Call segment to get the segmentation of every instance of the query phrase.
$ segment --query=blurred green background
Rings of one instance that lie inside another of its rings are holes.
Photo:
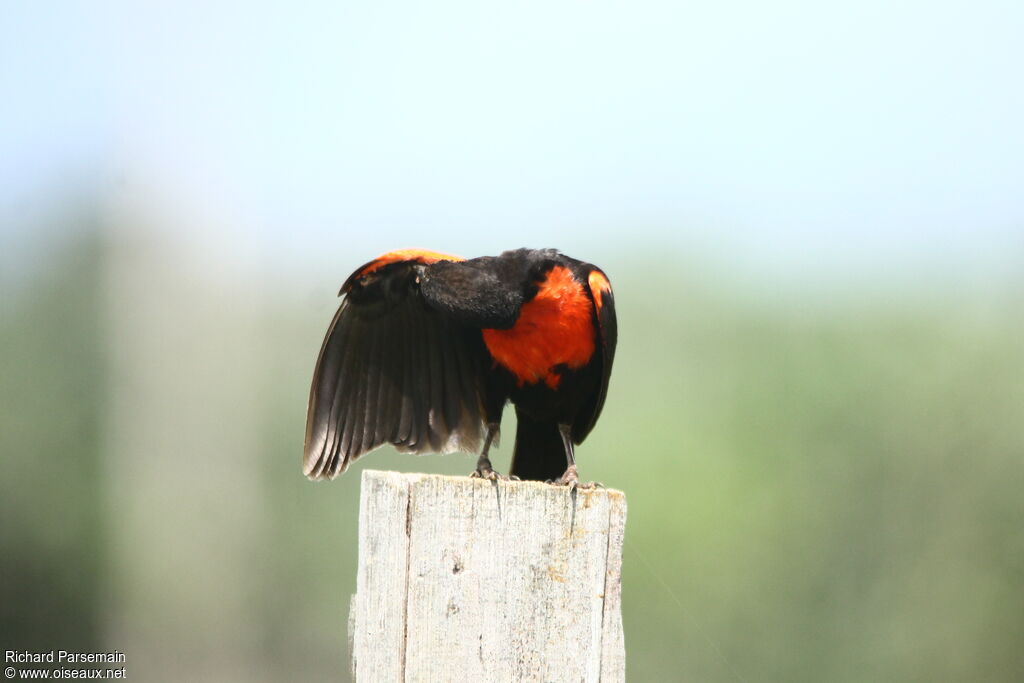
[[[381,450],[332,483],[314,485],[300,475],[308,380],[341,283],[359,264],[392,247],[420,246],[472,256],[523,246],[553,246],[602,266],[615,286],[621,338],[605,414],[578,454],[583,476],[626,491],[629,503],[622,602],[630,681],[1024,681],[1024,203],[1024,100],[1018,87],[1024,12],[1001,3],[870,3],[823,9],[812,3],[692,5],[546,3],[512,8],[453,3],[425,6],[399,1],[372,5],[308,3],[289,8],[185,2],[159,9],[116,2],[7,7],[0,28],[0,84],[7,95],[0,135],[0,378],[0,648],[120,650],[135,681],[346,680],[348,597],[353,592],[359,471],[365,467],[465,474],[473,456],[412,457]],[[508,427],[495,466],[506,468],[513,431]]]

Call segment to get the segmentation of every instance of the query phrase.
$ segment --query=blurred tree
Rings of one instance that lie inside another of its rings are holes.
[[[73,227],[72,237],[45,257],[46,263],[28,273],[29,281],[8,286],[0,322],[0,375],[4,379],[0,400],[0,453],[3,475],[0,479],[0,640],[6,648],[45,650],[56,648],[91,650],[101,646],[103,607],[101,597],[105,537],[101,525],[104,501],[100,477],[103,410],[106,392],[102,337],[100,263],[102,252],[95,214],[78,208],[59,221]]]
[[[578,456],[586,474],[629,495],[623,597],[629,679],[719,681],[1024,680],[1024,496],[1024,429],[1024,327],[1019,282],[987,297],[934,283],[886,292],[885,300],[852,290],[831,298],[803,293],[739,295],[726,271],[640,266],[625,255],[607,261],[620,309],[622,342],[604,416]],[[336,302],[328,287],[313,304],[273,267],[253,278],[221,278],[213,248],[173,250],[161,242],[129,243],[136,220],[126,220],[117,245],[102,244],[97,229],[80,230],[6,294],[0,314],[0,427],[0,636],[7,648],[124,648],[149,679],[238,680],[335,680],[346,675],[345,612],[354,581],[359,470],[365,467],[465,474],[475,462],[471,456],[412,458],[383,448],[328,485],[306,482],[299,471],[304,409],[315,354]],[[133,283],[131,291],[110,295],[116,283]],[[88,211],[73,222],[96,226]],[[495,462],[507,462],[507,442]]]

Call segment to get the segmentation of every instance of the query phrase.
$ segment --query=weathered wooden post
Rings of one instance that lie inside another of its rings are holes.
[[[622,681],[625,677],[625,654],[620,608],[621,562],[626,506],[622,492],[606,489],[572,491],[536,482],[493,482],[470,478],[369,471],[363,472],[360,511],[357,593],[352,600],[349,622],[353,676],[356,681]]]

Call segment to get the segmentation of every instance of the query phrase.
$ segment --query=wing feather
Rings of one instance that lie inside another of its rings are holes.
[[[594,299],[594,308],[598,331],[598,351],[600,355],[600,380],[599,389],[580,413],[573,426],[572,439],[577,443],[582,442],[592,429],[601,413],[606,396],[617,342],[617,323],[613,293],[605,275],[595,268],[592,272],[601,275],[591,282],[591,292]],[[594,287],[599,282],[603,287]]]
[[[448,427],[444,418],[444,366],[441,345],[435,344],[425,344],[430,372],[429,397],[429,423],[428,437],[431,450],[437,451],[441,449],[442,443],[439,437],[441,433],[447,433]]]
[[[409,392],[412,402],[410,434],[407,441],[396,444],[402,452],[417,452],[417,446],[426,442],[426,425],[429,419],[429,410],[428,405],[430,373],[424,346],[419,340],[424,334],[420,328],[421,316],[417,310],[410,320],[413,326],[410,338],[410,368],[408,374],[410,382]]]
[[[389,395],[391,381],[382,367],[385,359],[396,355],[393,347],[396,340],[392,339],[381,339],[381,356],[380,367],[375,378],[375,390],[371,392],[374,398],[369,405],[367,438],[373,446],[388,443],[388,438],[396,421],[396,412],[393,400]],[[370,419],[373,415],[379,416],[377,420]]]
[[[337,412],[344,405],[340,400],[341,388],[344,384],[347,367],[342,361],[349,356],[348,349],[352,344],[354,333],[351,324],[338,324],[347,313],[344,301],[330,327],[319,359],[310,398],[311,408],[314,395],[332,396],[331,401],[318,405],[319,416],[317,420],[308,419],[306,439],[308,461],[313,454],[309,452],[309,444],[319,444],[314,461],[317,467],[317,474],[329,465],[330,454],[335,452],[337,443],[340,437],[340,422],[337,418]],[[321,414],[327,410],[326,418]]]
[[[461,409],[459,367],[455,357],[456,349],[456,344],[439,345],[440,356],[443,363],[441,374],[443,384],[442,393],[443,400],[441,413],[446,427],[449,434],[458,428]],[[451,335],[457,334],[456,330],[450,330]]]
[[[413,416],[414,403],[413,399],[414,393],[413,370],[415,366],[413,356],[412,340],[415,334],[414,330],[410,329],[408,335],[400,335],[400,355],[396,356],[396,368],[400,368],[397,378],[399,390],[399,417],[397,430],[392,437],[391,443],[406,443],[414,431]]]
[[[344,471],[353,460],[387,442],[404,452],[422,453],[477,448],[483,428],[482,404],[483,380],[482,344],[478,343],[479,330],[467,327],[425,300],[420,291],[418,275],[423,266],[420,260],[392,261],[357,272],[343,287],[345,296],[324,340],[314,373],[309,403],[304,454],[304,471],[310,478],[331,478]]]

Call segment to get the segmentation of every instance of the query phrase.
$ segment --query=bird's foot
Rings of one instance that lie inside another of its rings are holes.
[[[573,489],[579,489],[592,490],[604,486],[599,482],[581,482],[579,479],[577,469],[575,465],[570,465],[560,478],[547,482],[556,486],[567,486]]]
[[[489,464],[479,465],[470,475],[471,478],[479,478],[491,481],[509,481],[510,477],[501,474],[495,471]]]

